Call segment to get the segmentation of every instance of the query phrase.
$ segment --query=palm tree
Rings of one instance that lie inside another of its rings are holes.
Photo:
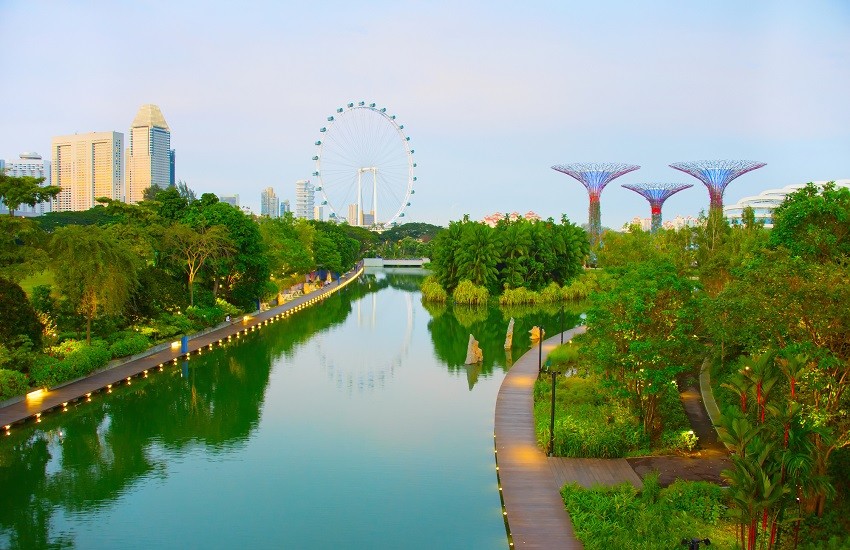
[[[471,222],[463,225],[460,247],[457,253],[458,265],[458,275],[460,279],[467,279],[479,286],[483,286],[489,290],[494,290],[497,280],[498,273],[496,267],[500,256],[498,236],[493,229],[483,223],[477,222]]]

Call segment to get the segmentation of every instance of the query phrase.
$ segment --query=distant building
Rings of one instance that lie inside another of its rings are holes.
[[[314,206],[314,211],[312,220],[313,219],[319,221],[324,221],[323,212],[323,207],[321,206]]]
[[[663,221],[662,228],[669,230],[679,230],[685,227],[693,227],[697,226],[701,223],[698,218],[691,216],[684,216],[678,215],[672,219]],[[643,218],[636,216],[628,223],[624,225],[623,230],[628,231],[632,225],[637,225],[644,231],[651,231],[652,225],[652,217]]]
[[[240,207],[239,198],[239,194],[233,195],[219,195],[218,197],[220,202],[223,202],[235,207],[238,208]]]
[[[124,181],[123,146],[124,135],[118,132],[93,132],[91,133],[54,137],[51,143],[51,184],[62,188],[53,203],[53,211],[81,211],[90,209],[97,204],[96,199],[102,197],[125,202]]]
[[[295,218],[314,219],[315,187],[311,184],[309,180],[300,180],[295,183],[296,188],[295,192],[296,196],[295,213]]]
[[[756,221],[764,223],[765,227],[773,228],[773,211],[784,201],[786,196],[806,186],[806,184],[792,184],[779,189],[771,189],[763,191],[755,196],[744,197],[734,204],[725,206],[723,210],[725,217],[733,224],[741,223],[743,211],[746,207],[753,207]],[[850,188],[850,179],[835,180],[836,187],[843,187]],[[812,182],[821,189],[827,182],[825,181]]]
[[[19,160],[13,161],[7,161],[0,159],[0,172],[5,172],[8,176],[21,177],[26,176],[36,178],[45,178],[41,186],[49,186],[51,180],[50,161],[44,161],[39,153],[26,152],[19,155]],[[51,211],[51,205],[49,201],[37,204],[33,207],[26,205],[20,205],[14,214],[22,216],[38,216]],[[8,208],[0,200],[0,214],[8,213]]]
[[[174,183],[174,152],[170,147],[170,129],[159,107],[151,104],[146,104],[140,108],[130,127],[129,142],[126,154],[127,171],[126,178],[126,202],[135,204],[143,200],[143,196],[146,189],[153,186],[161,188],[165,188]]]
[[[496,212],[483,218],[482,221],[491,227],[495,227],[498,222],[507,217],[510,221],[515,221],[521,218],[530,221],[537,221],[541,220],[541,217],[532,211],[530,211],[523,215],[516,212],[508,214],[503,214],[500,212]]]
[[[284,200],[280,203],[280,217],[282,218],[286,215],[284,214],[291,212],[291,210],[290,203],[288,199]]]
[[[357,204],[349,204],[348,207],[347,221],[349,225],[354,226],[359,225],[359,222],[357,213],[358,211]]]
[[[279,217],[279,200],[272,187],[268,187],[261,192],[260,215],[275,218]]]

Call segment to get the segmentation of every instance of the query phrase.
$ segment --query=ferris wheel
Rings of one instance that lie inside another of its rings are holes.
[[[410,137],[405,135],[404,126],[397,123],[395,115],[387,114],[386,109],[360,101],[337,109],[335,114],[327,118],[328,125],[320,129],[321,139],[315,142],[318,150],[313,159],[317,164],[313,176],[318,179],[316,189],[322,195],[321,206],[328,210],[329,219],[341,223],[345,220],[351,225],[379,228],[385,228],[398,223],[405,215],[405,209],[409,206],[415,180],[413,155],[414,151],[410,146]]]

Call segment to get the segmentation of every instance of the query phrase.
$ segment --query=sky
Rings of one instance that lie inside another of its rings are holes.
[[[708,193],[700,181],[667,167],[671,162],[727,158],[763,161],[767,166],[738,178],[726,189],[726,205],[766,189],[809,181],[850,178],[850,4],[844,0],[680,2],[499,1],[223,2],[208,1],[70,2],[0,0],[0,63],[4,73],[0,87],[0,157],[11,161],[26,150],[49,156],[51,137],[96,131],[127,131],[141,104],[158,104],[170,126],[178,177],[198,193],[239,194],[241,202],[259,212],[260,190],[270,186],[294,205],[294,181],[311,178],[319,131],[336,109],[352,101],[374,102],[396,114],[415,148],[416,192],[404,219],[444,225],[467,214],[474,220],[495,212],[529,212],[586,223],[588,199],[581,184],[549,167],[574,162],[627,162],[642,167],[608,184],[601,198],[603,225],[618,228],[636,216],[649,217],[649,204],[621,183],[679,182],[696,184],[666,201],[664,218],[707,211]]]

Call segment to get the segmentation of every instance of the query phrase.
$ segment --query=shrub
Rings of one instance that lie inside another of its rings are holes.
[[[489,292],[485,287],[476,285],[469,280],[463,279],[458,285],[453,292],[452,296],[456,304],[471,305],[483,305],[487,303],[489,299]]]
[[[0,341],[6,342],[18,336],[27,336],[36,349],[40,349],[43,326],[40,321],[26,294],[18,284],[0,277]]]
[[[112,358],[116,358],[130,356],[147,350],[150,346],[150,342],[148,338],[142,334],[137,333],[125,337],[116,341],[108,347]]]
[[[554,303],[563,301],[563,297],[561,287],[557,283],[553,282],[539,292],[538,299],[538,303]]]
[[[33,384],[38,387],[52,387],[67,381],[84,376],[106,365],[111,358],[111,352],[104,341],[93,341],[92,345],[79,347],[60,360],[54,357],[46,356],[41,357],[35,361],[31,369]]]
[[[538,294],[524,287],[518,287],[511,289],[506,289],[499,298],[499,304],[502,306],[511,306],[533,304],[537,302],[538,298]]]
[[[721,487],[715,484],[703,481],[687,482],[678,480],[665,489],[663,494],[672,509],[680,511],[712,525],[717,524],[726,508],[725,503],[726,495]]]
[[[0,401],[21,395],[27,392],[29,386],[27,376],[22,373],[16,371],[5,369],[0,369]]]
[[[431,276],[426,277],[421,286],[422,298],[423,302],[428,302],[445,303],[449,296],[434,276]]]

